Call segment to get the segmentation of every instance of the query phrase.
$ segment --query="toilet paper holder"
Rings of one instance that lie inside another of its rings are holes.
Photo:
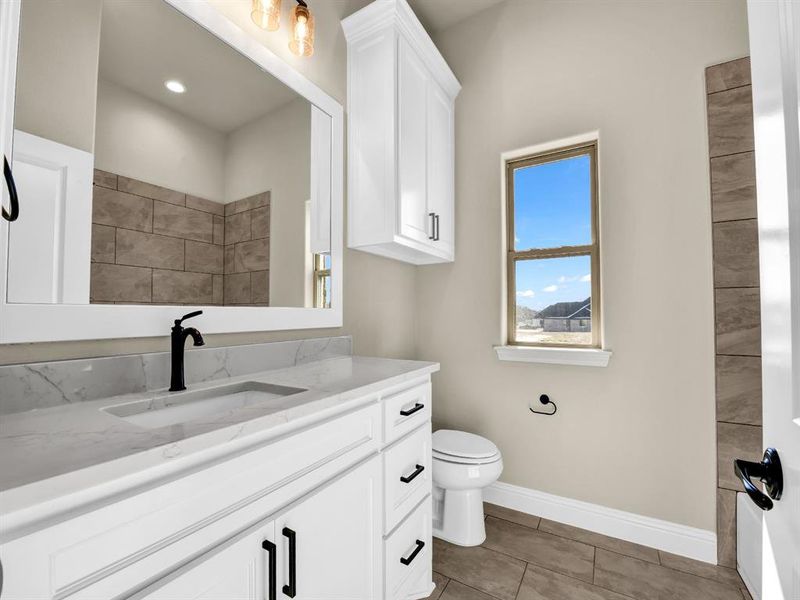
[[[552,411],[546,410],[536,410],[531,406],[529,404],[529,409],[532,413],[537,414],[548,416],[552,416],[556,414],[557,410],[557,405],[551,400],[547,394],[543,394],[539,396],[539,402],[544,406],[552,406]]]

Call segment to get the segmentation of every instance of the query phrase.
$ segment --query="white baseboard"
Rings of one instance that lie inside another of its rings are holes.
[[[504,507],[595,532],[712,564],[717,564],[717,544],[715,532],[687,526],[559,496],[500,482],[496,482],[484,490],[484,500]]]

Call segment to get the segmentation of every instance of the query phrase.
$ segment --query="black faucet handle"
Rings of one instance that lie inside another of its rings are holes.
[[[182,317],[183,318],[177,319],[175,320],[175,324],[176,326],[181,325],[182,322],[186,320],[200,315],[203,314],[203,310],[199,310],[187,314]]]

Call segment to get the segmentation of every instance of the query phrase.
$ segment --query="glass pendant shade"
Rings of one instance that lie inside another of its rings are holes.
[[[309,57],[313,55],[314,49],[314,18],[307,6],[303,3],[296,6],[292,12],[291,25],[291,36],[289,47],[292,53],[298,56],[305,57]]]
[[[251,18],[256,25],[268,31],[275,31],[279,29],[280,22],[281,0],[252,0]]]

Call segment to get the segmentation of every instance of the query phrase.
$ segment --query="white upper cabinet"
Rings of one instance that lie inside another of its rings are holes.
[[[350,247],[415,264],[453,262],[454,255],[454,103],[461,86],[405,0],[377,0],[342,22],[348,45],[348,99],[349,127],[348,150],[348,242]]]

